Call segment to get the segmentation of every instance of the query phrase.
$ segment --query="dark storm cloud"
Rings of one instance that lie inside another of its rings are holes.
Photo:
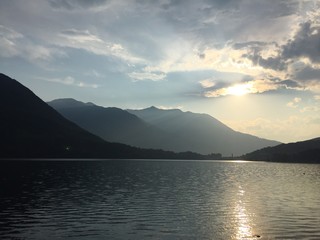
[[[315,26],[309,21],[304,23],[300,24],[300,28],[299,30],[292,40],[289,40],[286,45],[283,46],[282,57],[285,58],[293,58],[306,57],[315,62],[320,62],[320,26]]]
[[[79,8],[87,8],[99,6],[104,4],[109,0],[49,0],[50,5],[55,8],[60,9],[64,9],[71,10]]]
[[[266,79],[270,81],[274,84],[280,86],[278,87],[283,87],[287,89],[292,89],[301,90],[303,88],[302,84],[298,81],[297,80],[287,79],[283,80],[277,77],[267,76]]]
[[[308,66],[296,72],[294,78],[299,79],[301,81],[315,80],[319,80],[320,82],[320,69],[316,69],[309,66]]]
[[[266,58],[262,57],[262,51],[271,47],[277,47],[279,46],[275,43],[270,43],[254,41],[253,42],[241,43],[237,43],[233,44],[233,48],[237,50],[241,49],[245,49],[248,50],[248,53],[241,56],[243,57],[251,60],[254,65],[257,65],[267,69],[270,69],[282,71],[286,69],[287,68],[287,64],[285,60],[278,56],[274,56]]]
[[[298,82],[291,80],[285,80],[281,81],[276,83],[276,84],[284,86],[287,88],[296,89],[298,89],[302,87]]]
[[[255,52],[256,53],[243,55],[243,57],[245,57],[251,60],[254,65],[258,65],[264,68],[269,69],[277,70],[282,71],[286,69],[287,67],[287,63],[282,59],[278,57],[272,57],[264,58],[261,56],[259,51]]]
[[[257,50],[261,49],[261,48],[266,46],[270,44],[269,43],[256,41],[252,41],[248,42],[235,43],[231,46],[233,46],[233,49],[237,50],[245,48],[248,48]]]
[[[237,50],[241,49],[245,49],[249,52],[241,57],[243,57],[251,60],[254,65],[257,65],[267,69],[271,69],[279,71],[287,70],[289,64],[300,59],[302,57],[308,58],[312,62],[316,63],[320,63],[320,26],[310,21],[305,22],[300,24],[298,30],[291,39],[288,40],[285,44],[280,46],[275,43],[270,43],[255,41],[251,42],[237,43],[233,44],[233,48]],[[267,57],[262,57],[262,51],[271,47],[277,50],[278,55]],[[308,76],[311,77],[315,77],[315,71],[311,71],[311,69],[306,69],[299,74],[303,79]]]

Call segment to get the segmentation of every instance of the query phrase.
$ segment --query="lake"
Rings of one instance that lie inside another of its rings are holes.
[[[156,239],[320,239],[320,165],[312,164],[286,164],[278,163],[221,161],[111,160],[101,161],[89,160],[87,161],[28,161],[0,162],[0,198],[0,239],[7,239]]]

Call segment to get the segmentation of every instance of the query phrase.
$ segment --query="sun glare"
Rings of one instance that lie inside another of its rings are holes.
[[[239,84],[232,86],[227,89],[227,92],[229,95],[242,96],[251,92],[251,84],[247,83],[245,84]]]

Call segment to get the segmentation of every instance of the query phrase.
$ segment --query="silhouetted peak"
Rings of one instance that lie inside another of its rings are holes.
[[[89,106],[97,106],[95,104],[91,102],[87,102],[86,105]]]
[[[150,107],[142,110],[151,111],[160,110],[160,109],[154,106],[152,106]]]
[[[151,112],[181,112],[181,113],[183,112],[179,109],[175,109],[167,108],[169,109],[156,107],[155,106],[151,106],[151,107],[143,109],[140,111]]]
[[[61,98],[63,99],[58,99],[48,102],[49,105],[57,109],[68,108],[72,108],[88,106],[94,106],[96,105],[90,102],[86,103],[76,100],[72,98]]]

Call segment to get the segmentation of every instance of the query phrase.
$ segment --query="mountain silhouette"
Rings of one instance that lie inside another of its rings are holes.
[[[151,107],[143,110],[127,110],[131,113],[134,114],[153,126],[171,133],[173,135],[170,141],[166,142],[172,147],[164,149],[182,151],[186,149],[204,154],[208,154],[211,152],[217,152],[221,153],[225,156],[240,155],[268,146],[274,146],[279,144],[279,142],[260,138],[248,134],[244,134],[233,130],[213,117],[207,114],[201,114],[189,112],[184,112],[178,109],[166,110],[159,109],[155,107]]]
[[[291,162],[320,163],[320,138],[316,138],[310,140],[293,143],[283,144],[278,145],[274,147],[269,147],[261,149],[245,155],[244,158],[248,160],[272,161],[281,162]]]
[[[15,80],[10,78],[4,74],[0,74],[0,130],[1,134],[0,147],[0,158],[161,158],[166,158],[179,159],[183,158],[200,159],[204,157],[199,154],[193,153],[181,153],[177,154],[172,152],[157,150],[140,149],[117,143],[109,143],[79,127],[78,125],[66,119],[55,110],[49,106],[38,97],[30,90]],[[95,106],[89,103],[88,106]]]
[[[148,148],[161,149],[178,152],[183,152],[187,151],[198,152],[202,154],[221,153],[226,156],[236,155],[240,155],[268,146],[274,146],[280,143],[237,132],[228,127],[216,119],[206,114],[197,114],[189,112],[183,112],[177,109],[169,110],[163,110],[153,107],[141,110],[124,110],[117,108],[107,108],[77,101],[73,99],[59,99],[48,103],[66,118],[76,123],[81,127],[102,138],[108,141],[119,142],[142,148]]]
[[[121,109],[113,107],[109,107],[107,108],[95,105],[91,103],[84,103],[70,98],[68,99],[57,99],[47,103],[66,118],[75,123],[84,129],[102,138],[107,141],[118,142],[134,146],[146,148],[162,148],[161,142],[165,140],[162,137],[166,136],[165,132],[145,122],[135,115]]]

